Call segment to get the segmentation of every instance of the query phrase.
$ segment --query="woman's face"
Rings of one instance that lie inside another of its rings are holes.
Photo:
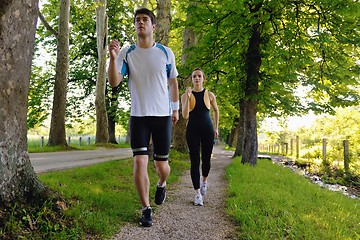
[[[194,72],[193,70],[192,77],[192,83],[195,85],[193,86],[198,85],[202,85],[205,79],[204,78],[203,72],[200,70],[195,70]]]

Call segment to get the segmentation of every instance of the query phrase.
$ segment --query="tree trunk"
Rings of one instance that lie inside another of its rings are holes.
[[[257,163],[258,148],[257,131],[257,120],[256,116],[257,112],[258,96],[258,85],[260,77],[260,69],[261,63],[260,48],[261,36],[259,28],[260,28],[260,23],[252,25],[252,33],[249,41],[249,45],[246,56],[246,74],[247,74],[245,86],[244,114],[244,138],[242,159],[242,163],[249,163],[253,165]],[[253,13],[258,12],[262,4],[259,3],[249,10]]]
[[[14,206],[15,202],[25,203],[38,201],[42,199],[47,191],[46,187],[37,177],[31,164],[27,150],[27,111],[31,64],[34,48],[36,26],[38,6],[38,0],[30,0],[28,1],[10,1],[2,2],[0,6],[0,101],[0,201],[0,207]]]
[[[233,126],[234,126],[229,135],[228,140],[227,138],[227,143],[230,147],[234,147],[234,146],[236,147],[237,142],[238,138],[239,126],[239,119],[237,118],[234,122]]]
[[[107,109],[108,123],[109,143],[118,144],[118,143],[116,140],[115,129],[117,121],[116,113],[118,101],[117,102],[118,96],[118,88],[120,87],[116,87],[111,89],[111,94],[107,99]]]
[[[171,17],[170,13],[171,5],[170,0],[157,0],[157,21],[156,28],[155,41],[167,46],[169,42],[169,37],[170,27]]]
[[[244,130],[245,122],[244,124],[245,119],[244,114],[245,116],[244,109],[245,111],[244,104],[244,99],[240,100],[240,113],[238,127],[238,131],[236,149],[233,157],[240,156],[243,154],[244,142]]]
[[[174,127],[173,146],[177,151],[185,152],[189,150],[188,149],[186,141],[186,133],[185,129],[186,129],[187,120],[183,118],[181,113],[182,111],[180,107],[179,112],[179,120]],[[181,65],[185,65],[190,55],[190,53],[186,52],[187,49],[195,45],[196,43],[196,35],[193,29],[187,27],[184,29],[183,36],[183,47],[182,60]],[[182,79],[184,80],[179,81],[179,85],[180,97],[188,85],[190,85],[191,80],[187,79]],[[186,18],[188,19],[191,17],[189,13]]]
[[[61,0],[60,3],[59,24],[59,28],[57,42],[57,54],[56,71],[53,102],[51,118],[51,123],[48,144],[50,146],[54,146],[58,145],[67,146],[66,138],[65,121],[66,106],[67,84],[68,79],[69,59],[69,30],[70,8],[70,0]]]
[[[108,118],[106,108],[105,98],[106,82],[106,62],[107,40],[107,27],[106,4],[106,0],[97,0],[96,17],[97,22],[96,23],[97,38],[98,60],[97,78],[96,89],[96,97],[95,101],[96,117],[96,136],[95,143],[106,143],[109,141],[108,122]]]

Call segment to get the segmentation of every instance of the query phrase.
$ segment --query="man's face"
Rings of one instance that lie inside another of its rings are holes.
[[[135,27],[137,35],[142,36],[150,35],[154,30],[155,29],[155,25],[154,24],[153,25],[149,16],[145,14],[137,14],[135,18]]]

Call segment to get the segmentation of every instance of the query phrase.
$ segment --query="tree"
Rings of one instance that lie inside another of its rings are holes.
[[[4,207],[12,205],[16,202],[27,203],[39,201],[47,196],[48,190],[42,182],[37,177],[31,165],[27,149],[27,111],[30,73],[35,37],[38,4],[38,0],[24,1],[3,1],[0,7],[0,56],[0,84],[1,88],[0,95],[0,187],[0,205]]]
[[[185,70],[187,64],[190,65],[188,61],[191,54],[191,49],[196,43],[196,35],[194,29],[190,26],[186,26],[184,29],[182,39],[183,46],[182,47],[183,51],[182,52],[181,65]],[[185,131],[187,122],[187,119],[183,119],[181,112],[181,108],[179,111],[179,119],[177,123],[174,128],[173,145],[175,149],[182,152],[186,152],[188,148],[187,147]],[[183,77],[179,82],[179,86],[180,96],[184,92],[186,88],[190,83],[189,77]],[[187,11],[186,19],[191,19],[192,15],[191,11]],[[197,5],[192,0],[187,8],[190,9],[193,5]],[[191,71],[189,68],[187,72]]]
[[[70,4],[70,0],[60,0],[59,21],[59,28],[57,40],[57,52],[56,71],[54,91],[53,105],[52,109],[50,130],[48,144],[49,146],[53,146],[58,145],[67,146],[66,140],[65,121],[66,104],[67,88],[68,74],[69,64],[69,32]]]
[[[193,27],[198,37],[198,43],[193,49],[193,61],[204,68],[215,87],[214,91],[220,103],[220,109],[229,102],[238,109],[243,102],[244,110],[244,123],[238,122],[244,129],[243,147],[238,141],[237,146],[243,149],[243,161],[255,164],[257,156],[257,132],[256,128],[258,115],[267,116],[279,116],[305,112],[309,110],[331,112],[335,106],[346,106],[358,103],[358,94],[355,90],[359,80],[356,74],[357,67],[355,62],[354,53],[358,52],[356,42],[358,42],[358,29],[354,24],[357,20],[356,13],[360,7],[352,1],[334,1],[330,2],[314,1],[242,1],[235,5],[231,2],[210,0],[198,2],[198,6],[191,8],[194,13],[193,19],[187,23]],[[297,92],[298,87],[305,87],[311,90],[308,95],[310,100],[306,102],[302,101]],[[226,110],[228,116],[233,111]],[[237,115],[231,115],[231,120]],[[238,148],[237,153],[241,152]]]
[[[171,1],[169,0],[157,0],[157,20],[155,37],[155,41],[160,43],[166,46],[168,46],[169,40],[169,35],[171,23],[171,17],[170,13],[171,5]]]
[[[108,122],[107,112],[106,107],[105,100],[106,78],[106,64],[107,42],[107,27],[106,4],[106,0],[99,0],[95,2],[97,3],[96,12],[96,17],[97,25],[96,23],[97,35],[98,63],[98,65],[96,91],[95,107],[96,107],[96,136],[95,143],[107,143],[109,139]]]

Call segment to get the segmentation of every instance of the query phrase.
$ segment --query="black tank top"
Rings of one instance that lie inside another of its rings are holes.
[[[193,110],[189,112],[189,119],[188,126],[199,127],[209,127],[213,128],[212,121],[210,117],[210,109],[207,108],[204,101],[204,97],[205,89],[204,90],[200,92],[196,92],[192,91],[192,93],[194,96],[196,100],[196,102],[195,106]]]

